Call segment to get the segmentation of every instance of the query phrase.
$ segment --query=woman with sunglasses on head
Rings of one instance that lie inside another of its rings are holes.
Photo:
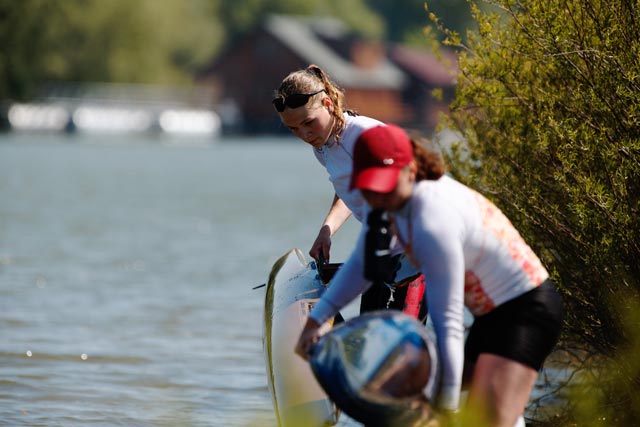
[[[316,260],[328,262],[330,258],[331,238],[352,214],[360,222],[365,221],[365,209],[366,203],[359,193],[348,191],[351,178],[354,142],[364,130],[382,125],[380,121],[365,116],[361,116],[350,110],[344,108],[344,94],[341,88],[334,84],[320,67],[310,64],[306,69],[295,71],[285,77],[276,91],[272,102],[283,124],[297,137],[313,147],[313,152],[317,159],[326,169],[335,191],[331,206],[309,251],[310,256]],[[361,311],[387,307],[403,310],[407,292],[414,294],[421,293],[416,300],[421,301],[424,285],[421,278],[410,286],[403,286],[397,292],[395,288],[380,286],[373,287],[363,298],[361,304]],[[425,318],[424,304],[421,311],[414,306],[407,309],[413,313],[414,317]],[[404,277],[415,275],[416,271],[409,268]]]
[[[384,209],[392,216],[393,232],[414,264],[424,273],[427,283],[428,310],[435,330],[442,377],[439,390],[431,400],[445,412],[458,410],[463,374],[469,390],[463,421],[470,419],[474,426],[524,426],[522,415],[536,380],[538,371],[558,339],[562,320],[562,301],[539,259],[500,210],[480,194],[444,174],[444,167],[439,157],[412,141],[402,129],[392,125],[365,130],[355,145],[351,187],[359,191],[372,209]],[[371,284],[363,277],[364,239],[362,234],[352,255],[333,279],[328,289],[313,309],[300,337],[295,351],[304,358],[318,339],[318,327]],[[474,321],[464,344],[463,309],[465,305],[473,315]]]
[[[314,64],[304,69],[290,73],[282,82],[276,92],[273,103],[284,125],[297,137],[313,147],[314,154],[320,163],[326,168],[335,191],[334,198],[328,213],[309,252],[310,256],[317,260],[322,258],[328,262],[330,257],[331,238],[351,214],[359,221],[363,221],[363,209],[366,203],[359,194],[354,194],[348,191],[351,175],[353,146],[360,133],[366,129],[384,124],[380,121],[367,117],[358,115],[352,111],[344,109],[344,92],[333,83],[322,69]]]

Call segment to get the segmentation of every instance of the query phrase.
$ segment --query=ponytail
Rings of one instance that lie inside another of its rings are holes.
[[[416,181],[427,180],[437,180],[446,173],[446,169],[443,158],[440,154],[429,147],[429,142],[426,138],[416,137],[410,137],[414,155],[414,160],[417,166]]]

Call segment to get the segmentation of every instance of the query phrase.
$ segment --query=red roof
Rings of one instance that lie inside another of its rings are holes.
[[[419,79],[434,86],[449,86],[455,84],[457,71],[457,65],[455,61],[455,57],[452,53],[446,54],[444,52],[442,60],[438,59],[435,55],[428,51],[400,46],[394,46],[390,52],[390,56],[393,61],[407,72]]]

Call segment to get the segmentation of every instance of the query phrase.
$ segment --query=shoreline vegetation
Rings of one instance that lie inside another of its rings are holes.
[[[472,6],[477,31],[468,33],[466,41],[445,25],[446,21],[431,13],[432,25],[447,37],[442,45],[458,50],[459,78],[450,114],[444,117],[440,126],[457,130],[462,137],[454,145],[447,159],[455,178],[484,192],[505,212],[544,261],[565,302],[565,318],[561,341],[545,366],[567,374],[554,393],[552,418],[528,418],[528,427],[635,426],[640,418],[640,337],[638,308],[640,304],[640,171],[640,88],[637,77],[640,73],[640,4],[621,0],[603,3],[593,0],[571,0],[560,3],[514,2],[498,0],[490,12]],[[532,401],[540,407],[552,400]]]

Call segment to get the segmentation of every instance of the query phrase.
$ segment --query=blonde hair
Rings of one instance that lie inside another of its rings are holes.
[[[274,93],[274,97],[282,96],[286,97],[292,94],[299,93],[311,93],[325,89],[324,90],[332,102],[334,107],[331,113],[334,119],[331,133],[338,142],[345,127],[344,111],[352,115],[356,115],[356,113],[350,110],[345,110],[344,105],[345,98],[343,89],[333,83],[325,72],[317,65],[311,64],[307,68],[292,72],[284,78],[279,87]]]

